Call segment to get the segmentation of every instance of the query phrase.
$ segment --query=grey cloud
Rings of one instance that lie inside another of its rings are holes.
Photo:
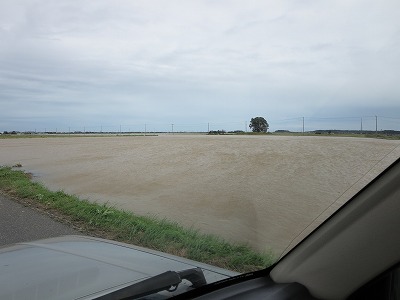
[[[185,2],[171,1],[121,1],[118,6],[109,1],[34,1],[1,1],[0,10],[0,103],[8,109],[0,112],[0,130],[20,124],[21,107],[30,107],[24,110],[26,128],[38,124],[66,123],[113,123],[148,122],[148,117],[161,123],[177,122],[186,123],[205,120],[234,119],[243,122],[258,112],[274,115],[275,120],[293,117],[330,114],[347,115],[349,104],[361,108],[362,113],[399,115],[400,78],[400,24],[395,12],[400,8],[396,1],[374,2],[352,1],[346,3],[251,1],[244,6],[241,1],[222,2],[208,1]],[[376,104],[378,100],[382,106],[391,106],[390,110],[382,110]],[[35,117],[29,119],[29,109]]]

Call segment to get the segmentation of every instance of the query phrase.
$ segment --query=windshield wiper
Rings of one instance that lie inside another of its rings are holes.
[[[194,268],[181,271],[168,271],[123,288],[119,290],[115,291],[103,296],[96,298],[100,300],[115,299],[134,299],[142,297],[148,295],[154,294],[158,292],[166,290],[171,292],[175,291],[184,278],[185,279],[191,282],[193,288],[197,288],[207,284],[205,277],[201,268]]]

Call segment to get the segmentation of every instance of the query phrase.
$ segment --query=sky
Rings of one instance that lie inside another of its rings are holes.
[[[0,131],[169,131],[246,130],[252,117],[263,116],[268,122],[271,130],[301,130],[304,117],[306,130],[323,129],[355,129],[374,130],[378,119],[378,129],[400,129],[400,4],[398,0],[281,1],[259,0],[191,0],[128,0],[0,0]]]

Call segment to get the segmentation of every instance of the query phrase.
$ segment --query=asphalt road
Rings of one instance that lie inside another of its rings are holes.
[[[0,246],[13,243],[30,241],[39,239],[71,234],[82,234],[77,231],[52,219],[48,216],[42,214],[37,211],[13,201],[0,194]]]

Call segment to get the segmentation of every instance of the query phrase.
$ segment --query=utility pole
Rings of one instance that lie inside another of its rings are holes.
[[[172,134],[174,134],[174,124],[171,124],[172,128]]]
[[[363,127],[363,119],[361,116],[361,131],[360,129],[361,133],[362,135]]]
[[[119,131],[121,135],[122,130],[122,126],[120,124],[120,128]]]
[[[210,130],[210,123],[208,123],[208,131],[207,131],[209,134]]]
[[[376,126],[376,135],[378,135],[378,118],[379,117],[375,116]]]
[[[302,132],[304,136],[304,117],[302,117]]]
[[[146,137],[147,128],[147,124],[145,124],[145,130],[144,134]]]

